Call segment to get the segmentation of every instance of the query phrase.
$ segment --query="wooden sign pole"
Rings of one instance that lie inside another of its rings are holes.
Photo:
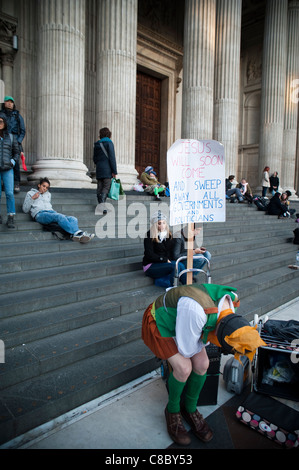
[[[193,242],[194,234],[194,223],[188,223],[188,233],[187,238],[188,236],[187,245],[187,269],[192,269],[193,267],[193,256],[194,240]],[[191,271],[187,273],[187,279],[186,283],[187,285],[192,284],[193,280],[193,272]]]

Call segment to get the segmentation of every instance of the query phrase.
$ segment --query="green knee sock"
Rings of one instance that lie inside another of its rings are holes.
[[[184,402],[187,413],[192,413],[196,411],[197,406],[198,398],[203,387],[207,376],[207,372],[203,375],[199,375],[192,371],[187,381]]]
[[[186,382],[180,382],[174,377],[172,372],[171,372],[168,379],[168,383],[169,399],[167,407],[169,413],[179,413],[180,411],[180,403],[181,395],[182,393]]]

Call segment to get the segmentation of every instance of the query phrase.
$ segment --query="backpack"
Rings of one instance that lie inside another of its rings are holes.
[[[267,207],[270,201],[266,198],[258,196],[254,196],[253,199],[254,204],[256,205],[259,211],[266,211],[267,209]]]
[[[48,224],[42,224],[44,232],[45,231],[51,232],[54,237],[59,240],[70,240],[71,238],[71,234],[67,232],[62,228],[59,226],[57,222],[52,222]]]

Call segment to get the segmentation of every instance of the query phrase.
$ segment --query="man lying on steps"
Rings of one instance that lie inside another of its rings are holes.
[[[81,243],[88,243],[94,236],[94,234],[90,234],[79,229],[77,218],[58,213],[53,208],[51,202],[51,193],[49,192],[50,182],[47,178],[41,178],[37,189],[31,189],[26,195],[23,205],[23,211],[30,214],[34,220],[43,225],[46,225],[55,222],[64,230],[70,234],[73,241],[77,241]]]

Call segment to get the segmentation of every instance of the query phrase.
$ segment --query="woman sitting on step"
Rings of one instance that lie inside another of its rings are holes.
[[[151,227],[144,240],[144,246],[143,269],[145,275],[154,279],[156,285],[163,287],[168,287],[173,286],[175,270],[175,261],[171,261],[173,256],[173,238],[171,233],[165,216],[161,211],[157,211],[151,219]],[[185,268],[180,262],[179,267],[179,272]]]
[[[23,211],[30,214],[34,220],[43,225],[46,225],[55,222],[64,230],[71,235],[72,240],[82,243],[88,243],[94,236],[94,234],[90,234],[79,229],[77,217],[67,216],[57,212],[53,208],[51,202],[51,193],[49,192],[50,182],[47,178],[41,178],[37,189],[31,189],[26,195],[23,205]]]

